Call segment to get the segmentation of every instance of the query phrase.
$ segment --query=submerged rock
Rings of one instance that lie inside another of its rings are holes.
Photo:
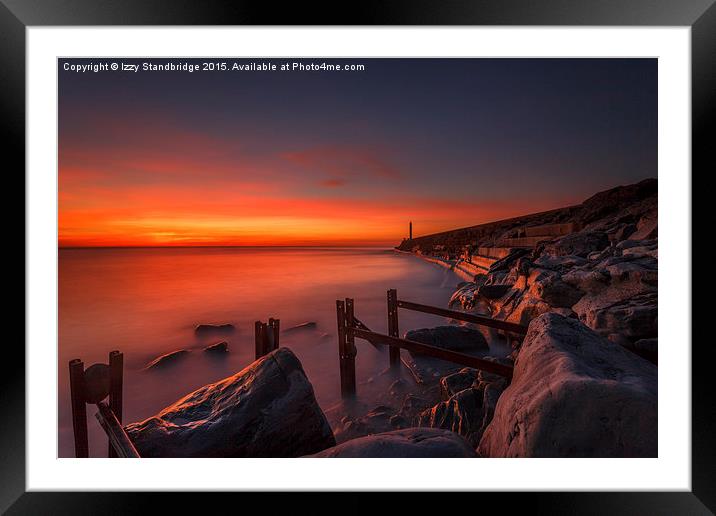
[[[283,333],[291,333],[303,330],[313,330],[317,328],[317,322],[305,322],[285,329],[284,328]]]
[[[199,336],[203,336],[219,334],[232,334],[235,330],[235,325],[227,323],[225,324],[198,324],[195,328],[195,334]]]
[[[279,348],[251,364],[239,373],[218,382],[200,388],[144,421],[127,425],[126,431],[142,457],[294,457],[313,453],[335,445],[335,439],[326,419],[316,401],[312,387],[295,355],[287,348]]]
[[[407,428],[354,439],[310,456],[313,457],[340,458],[430,458],[477,457],[474,449],[461,437],[456,433],[440,429],[424,428]]]
[[[204,352],[215,354],[222,354],[228,352],[228,344],[225,340],[217,343],[204,347]]]
[[[480,455],[490,457],[657,457],[657,370],[654,365],[592,331],[579,321],[548,312],[532,321],[516,362],[512,382],[499,398],[492,421],[485,430],[478,448]]]
[[[146,365],[144,369],[147,370],[162,368],[174,364],[187,355],[191,351],[186,349],[181,349],[164,354],[154,359]]]

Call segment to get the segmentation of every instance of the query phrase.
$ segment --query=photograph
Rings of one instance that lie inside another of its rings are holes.
[[[59,457],[255,458],[658,458],[658,59],[647,57],[575,58],[95,57],[57,59],[57,446]]]

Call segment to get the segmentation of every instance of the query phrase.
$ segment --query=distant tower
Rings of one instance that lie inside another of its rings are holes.
[[[412,225],[412,221],[410,221],[409,226],[409,239],[412,240],[413,238],[413,232]]]

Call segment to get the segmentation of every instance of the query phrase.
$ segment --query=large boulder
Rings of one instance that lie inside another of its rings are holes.
[[[552,313],[547,313],[533,320],[516,361],[512,382],[499,398],[492,421],[486,429],[479,444],[478,453],[488,457],[657,457],[657,367],[620,346],[600,336],[578,321]]]
[[[314,396],[314,391],[297,358],[288,348],[280,348],[251,364],[239,373],[218,382],[200,388],[144,421],[127,425],[126,431],[142,457],[296,457],[316,452],[335,445],[335,440],[330,427]]]
[[[444,458],[473,457],[477,456],[473,448],[460,436],[452,432],[446,430],[427,428],[409,428],[400,430],[377,434],[350,440],[332,448],[327,449],[310,456],[315,457],[342,458]]]

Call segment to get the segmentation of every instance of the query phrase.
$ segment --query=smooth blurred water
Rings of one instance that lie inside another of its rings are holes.
[[[59,456],[74,456],[67,363],[78,357],[88,366],[98,362],[107,363],[109,351],[117,349],[124,353],[124,423],[140,420],[150,416],[196,388],[240,371],[254,360],[253,324],[257,320],[280,318],[282,330],[304,322],[317,322],[317,329],[281,334],[281,345],[292,349],[299,357],[324,411],[340,401],[335,301],[349,296],[355,299],[355,314],[374,331],[387,332],[386,290],[396,287],[400,298],[445,307],[459,279],[452,272],[413,256],[383,249],[307,248],[149,248],[145,249],[62,249],[59,253]],[[387,387],[386,382],[374,381],[388,366],[388,352],[375,350],[367,342],[358,340],[357,372],[359,399],[369,401]],[[233,323],[238,330],[229,338],[196,339],[193,329],[199,323]],[[87,407],[91,456],[107,456],[107,441],[94,416],[95,408]],[[443,318],[400,310],[400,331],[446,323]],[[192,349],[184,358],[162,370],[142,370],[156,356],[179,349]],[[229,341],[229,354],[218,357],[202,352],[204,345],[222,340]]]

